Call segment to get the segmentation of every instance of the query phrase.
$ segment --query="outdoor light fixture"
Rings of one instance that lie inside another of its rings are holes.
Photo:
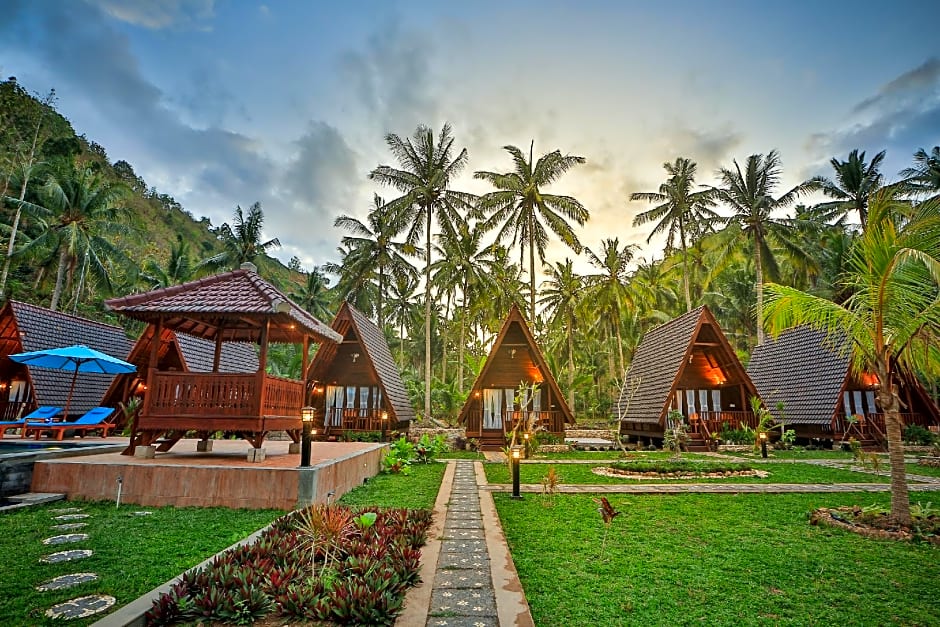
[[[527,459],[529,458],[530,434],[527,432],[523,434],[524,442],[524,458]]]
[[[513,484],[512,489],[512,494],[511,498],[516,499],[522,499],[520,492],[520,466],[521,448],[518,444],[511,447],[512,475]]]
[[[385,442],[386,440],[386,432],[388,421],[388,412],[383,410],[381,414],[382,434],[382,441]]]
[[[762,431],[759,435],[761,446],[761,450],[762,458],[768,458],[767,447],[767,433]]]
[[[516,348],[512,347],[514,348],[510,348],[509,353],[510,351],[510,358],[513,359],[516,353]]]
[[[315,408],[310,406],[306,406],[301,409],[302,426],[303,428],[302,434],[301,453],[301,458],[300,467],[309,467],[311,459],[311,432],[316,433],[313,429],[313,423],[315,415]]]
[[[356,353],[352,353],[351,355],[353,363],[355,363],[359,357],[360,355],[357,351]]]

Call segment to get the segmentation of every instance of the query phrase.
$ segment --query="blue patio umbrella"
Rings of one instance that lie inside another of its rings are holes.
[[[90,372],[108,374],[122,374],[136,371],[136,366],[132,364],[83,345],[72,346],[34,351],[8,355],[11,360],[29,366],[68,371],[73,371],[73,375],[63,414],[67,418],[70,403],[79,372]]]

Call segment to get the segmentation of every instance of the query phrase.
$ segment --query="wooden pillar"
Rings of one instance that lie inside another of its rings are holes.
[[[307,377],[309,345],[309,337],[305,335],[303,338],[302,347],[302,365],[301,378],[305,383],[306,386]]]
[[[151,323],[151,328],[153,332],[151,339],[151,346],[147,376],[147,392],[144,399],[144,415],[149,415],[153,390],[153,376],[158,366],[159,350],[162,339],[163,321],[161,316],[155,325]]]
[[[258,389],[257,416],[263,416],[262,410],[264,406],[266,365],[268,349],[268,337],[269,333],[270,319],[265,319],[261,329],[260,345],[258,378],[257,381]]]
[[[223,338],[224,322],[220,321],[217,327],[212,371],[217,373],[219,370]]]

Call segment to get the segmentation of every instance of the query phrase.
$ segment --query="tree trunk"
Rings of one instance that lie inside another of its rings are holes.
[[[442,335],[442,361],[441,382],[446,384],[447,377],[448,345],[447,337],[449,333],[445,332],[442,324],[441,337]],[[449,291],[446,298],[444,315],[441,319],[445,321],[450,319],[450,311],[451,301],[453,294]],[[449,327],[447,331],[449,332]]]
[[[461,319],[460,336],[458,350],[458,363],[457,368],[458,390],[462,393],[464,389],[463,384],[464,364],[464,360],[466,329],[466,319],[468,314],[467,309],[467,298],[468,282],[465,277],[463,289],[461,313]]]
[[[385,328],[384,307],[385,282],[384,264],[380,264],[379,267],[378,312],[377,319],[379,328],[384,337]]]
[[[625,366],[625,360],[623,350],[622,335],[621,326],[622,328],[621,319],[619,312],[615,319],[617,347],[619,356],[619,373],[623,373],[626,371]]]
[[[889,455],[891,480],[891,516],[899,525],[911,525],[910,505],[902,440],[902,430],[900,414],[900,405],[897,390],[890,373],[883,367],[879,367],[877,373],[882,386],[879,392],[879,402],[884,413]]]
[[[0,277],[0,301],[5,295],[6,285],[14,251],[14,247],[22,211],[21,206],[18,203],[11,228],[11,233],[6,256],[3,267],[2,274]],[[29,176],[25,173],[18,200],[22,202],[25,198]]]
[[[569,407],[574,413],[574,384],[575,370],[573,350],[573,336],[574,320],[570,319],[567,331],[568,359],[568,401]]]
[[[59,300],[62,292],[65,276],[66,268],[68,257],[66,249],[63,247],[60,253],[59,263],[58,265],[55,286],[50,305],[50,308],[53,312],[57,310]]]
[[[680,215],[679,221],[680,239],[683,255],[683,285],[685,298],[688,312],[692,311],[689,280],[689,273],[686,241],[685,236],[684,221]]]
[[[530,271],[530,314],[529,325],[534,328],[536,312],[535,295],[535,258],[534,243],[535,241],[533,228],[534,224],[534,216],[531,212],[529,215],[529,243]]]
[[[754,239],[755,255],[756,291],[757,342],[758,346],[763,345],[765,338],[763,327],[763,279],[761,254],[762,242],[756,234]]]
[[[425,255],[426,259],[425,276],[426,285],[425,290],[425,392],[424,418],[428,421],[431,417],[431,360],[431,276],[431,206],[426,206],[426,250]]]

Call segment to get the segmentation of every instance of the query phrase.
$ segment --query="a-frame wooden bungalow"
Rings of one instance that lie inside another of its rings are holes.
[[[303,368],[308,367],[307,356],[310,342],[334,343],[343,340],[341,336],[295,304],[282,292],[259,276],[253,264],[244,264],[240,269],[149,292],[106,301],[106,306],[116,312],[150,324],[153,329],[146,332],[162,339],[164,329],[205,339],[214,343],[212,371],[207,373],[158,370],[160,342],[151,342],[143,406],[132,429],[130,452],[138,445],[150,445],[160,440],[159,450],[167,451],[191,430],[204,439],[217,431],[237,434],[259,449],[267,433],[285,430],[295,442],[299,440],[302,426],[301,411],[307,400],[305,382],[266,374],[268,343],[290,343],[302,346]],[[222,349],[226,342],[251,342],[259,346],[258,367],[253,372],[220,373]]]
[[[64,407],[71,387],[72,373],[60,370],[30,367],[12,361],[6,357],[11,354],[62,347],[81,343],[116,358],[125,359],[131,348],[131,342],[122,328],[98,322],[18,301],[9,300],[0,311],[0,421],[12,421],[41,405]],[[82,373],[79,384],[75,387],[68,405],[70,415],[79,416],[91,409],[103,404],[102,397],[115,376],[93,373]]]
[[[566,424],[575,424],[575,419],[519,309],[513,305],[501,329],[458,417],[459,422],[465,426],[466,437],[478,439],[482,447],[501,449],[506,443],[506,436],[520,420],[535,419],[535,427],[563,438]],[[531,398],[516,398],[520,384],[537,386],[535,395]]]
[[[754,350],[747,370],[765,402],[772,409],[780,402],[783,407],[783,419],[787,428],[794,430],[799,439],[819,439],[836,441],[853,437],[868,446],[885,444],[884,416],[877,402],[877,377],[871,374],[856,376],[851,371],[849,355],[844,350],[844,338],[828,338],[823,331],[804,326],[787,330]],[[940,410],[917,379],[905,378],[899,382],[902,407],[902,419],[905,425],[916,424],[927,427],[940,425]]]
[[[673,409],[681,412],[689,430],[691,448],[707,447],[715,439],[724,422],[734,429],[743,424],[757,426],[748,401],[757,391],[710,310],[702,306],[651,330],[641,340],[629,369],[615,409],[615,416],[620,422],[620,434],[638,438],[661,439],[669,426],[668,415]]]
[[[331,328],[343,337],[341,343],[322,345],[313,358],[307,376],[308,385],[312,390],[312,405],[317,411],[316,415],[325,436],[344,432],[381,431],[384,436],[388,431],[407,431],[415,415],[399,371],[383,333],[369,318],[345,301],[331,324]]]
[[[212,372],[215,347],[215,343],[193,336],[164,329],[157,347],[157,371],[205,373]],[[119,402],[127,405],[132,397],[144,398],[147,389],[146,385],[155,327],[149,326],[139,337],[126,360],[138,367],[135,373],[116,375],[104,396],[103,405],[117,407]],[[258,354],[255,346],[246,342],[226,342],[222,344],[218,369],[219,373],[236,373],[255,372],[258,368]],[[114,417],[119,431],[125,424],[125,417],[120,412]]]

